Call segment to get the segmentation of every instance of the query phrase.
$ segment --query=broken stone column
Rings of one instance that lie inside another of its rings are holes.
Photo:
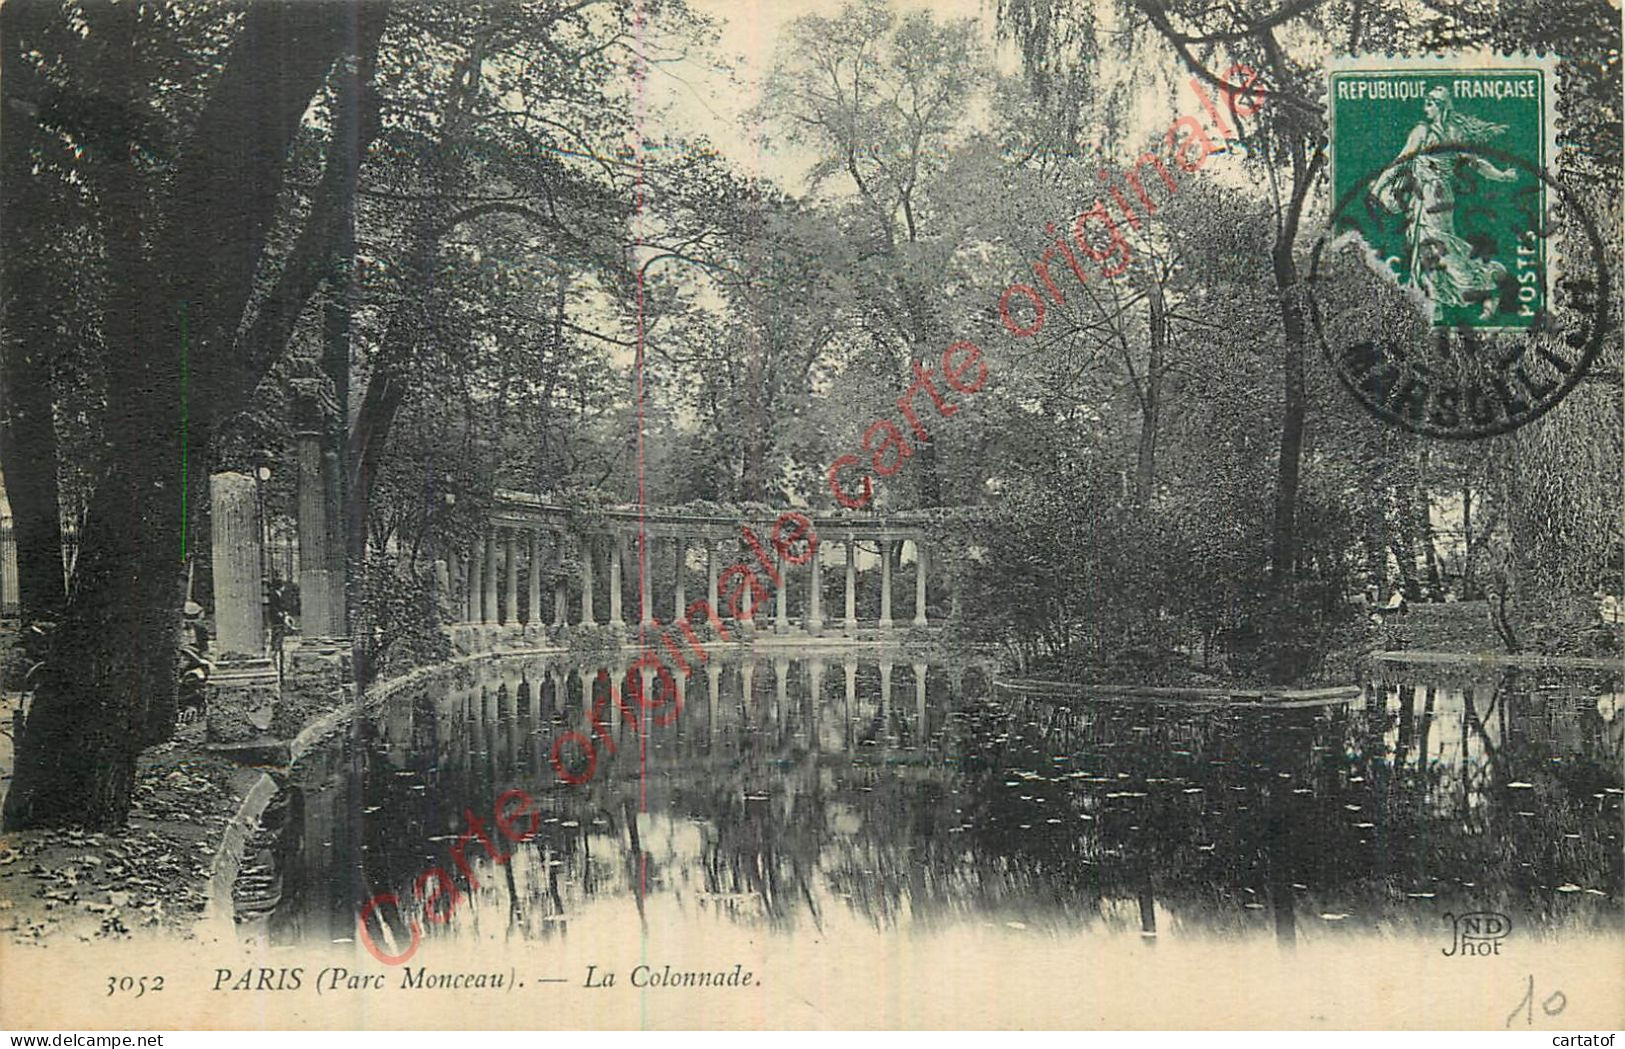
[[[261,536],[254,479],[244,473],[226,472],[210,476],[210,515],[215,616],[216,650],[220,657],[257,657],[265,655],[262,598]]]
[[[20,595],[18,579],[17,549],[12,518],[7,515],[0,518],[0,613],[9,616],[17,614],[20,606]]]
[[[215,624],[214,669],[209,678],[206,721],[208,743],[224,747],[256,747],[268,742],[278,703],[277,672],[266,654],[262,598],[262,548],[257,496],[253,477],[228,471],[210,476],[211,561],[213,576]]]

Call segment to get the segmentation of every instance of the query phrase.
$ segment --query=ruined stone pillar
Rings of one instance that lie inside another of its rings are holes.
[[[208,683],[206,738],[211,745],[231,747],[259,747],[270,742],[277,711],[278,679],[275,667],[266,655],[262,598],[261,535],[254,478],[238,473],[220,473],[210,477],[211,559],[214,583],[217,666]],[[319,516],[321,507],[319,497],[314,503]]]
[[[304,637],[330,637],[342,634],[342,587],[333,577],[327,502],[328,487],[323,476],[324,457],[321,449],[319,432],[304,431],[297,434],[298,482],[298,523],[300,558],[300,631]]]
[[[542,549],[541,534],[539,530],[530,530],[529,537],[527,559],[527,609],[525,621],[528,625],[540,625],[543,621],[541,610],[542,594],[541,585]]]
[[[804,627],[808,633],[816,635],[821,631],[822,623],[821,602],[822,598],[821,557],[821,544],[813,543],[810,550],[809,571],[809,589],[807,611],[804,618]]]
[[[517,538],[514,529],[503,529],[503,546],[505,569],[504,601],[501,622],[511,625],[518,623],[518,575]]]
[[[915,612],[913,622],[913,626],[922,627],[927,625],[926,605],[927,585],[927,558],[925,546],[920,537],[914,540],[916,560]]]
[[[492,623],[498,620],[497,584],[497,555],[494,531],[486,531],[482,538],[485,569],[482,589],[480,622],[485,623]]]
[[[20,608],[20,592],[18,578],[17,547],[12,516],[8,514],[0,518],[0,613],[9,616],[18,614]]]
[[[857,630],[856,605],[856,572],[855,563],[856,543],[854,537],[848,536],[844,542],[845,552],[845,591],[844,624],[845,630],[850,636]]]
[[[262,603],[261,537],[255,480],[246,474],[227,472],[210,476],[210,514],[216,638],[219,654],[258,657],[266,653]]]
[[[881,596],[879,620],[879,627],[888,628],[893,627],[892,608],[892,566],[891,552],[893,543],[883,539],[879,544],[881,563]]]

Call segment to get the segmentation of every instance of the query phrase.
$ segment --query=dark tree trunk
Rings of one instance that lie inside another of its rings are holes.
[[[336,4],[250,5],[175,171],[156,236],[145,236],[142,209],[107,212],[125,224],[108,230],[110,258],[139,259],[138,265],[121,270],[109,307],[109,340],[106,422],[111,470],[92,495],[79,555],[79,572],[18,748],[15,778],[5,803],[5,828],[75,825],[112,828],[128,818],[136,758],[143,743],[166,734],[173,721],[175,655],[184,589],[181,498],[194,503],[203,490],[213,423],[240,408],[260,376],[231,348],[276,208],[288,149],[304,112],[342,48],[353,8]],[[139,199],[144,189],[126,156],[104,188],[104,209]],[[131,4],[108,9],[110,18],[135,18]],[[177,450],[188,467],[184,487],[176,464]],[[140,250],[150,242],[157,247],[150,259]]]
[[[1139,505],[1144,506],[1149,503],[1154,490],[1156,445],[1159,420],[1162,375],[1165,365],[1168,331],[1165,301],[1161,286],[1154,277],[1146,282],[1149,309],[1149,353],[1143,391],[1141,428],[1139,436],[1136,475],[1136,497]]]
[[[6,68],[0,138],[0,179],[7,191],[0,195],[0,242],[8,247],[0,256],[0,287],[3,291],[5,342],[0,351],[0,457],[13,516],[23,620],[56,619],[65,600],[56,469],[57,455],[50,363],[59,338],[48,306],[60,292],[50,287],[51,269],[38,263],[28,245],[44,248],[38,239],[54,230],[39,220],[54,204],[33,171],[33,150],[42,143],[38,122],[24,115],[41,110],[43,89],[26,54],[43,43],[41,36],[54,11],[45,4],[14,3],[0,6],[0,64]]]
[[[1305,355],[1308,333],[1291,239],[1284,236],[1273,252],[1273,270],[1279,294],[1284,336],[1283,379],[1284,398],[1279,448],[1270,563],[1272,581],[1278,593],[1284,593],[1292,582],[1297,549],[1296,516],[1306,415]]]

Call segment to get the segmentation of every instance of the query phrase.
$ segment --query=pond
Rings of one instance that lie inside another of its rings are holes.
[[[1620,931],[1622,705],[1618,675],[1512,673],[1367,682],[1362,699],[1325,708],[1277,710],[1017,699],[996,688],[990,667],[896,651],[792,656],[720,654],[688,680],[680,712],[641,737],[620,718],[588,783],[564,784],[549,758],[562,732],[590,734],[589,707],[600,664],[536,658],[493,661],[403,693],[302,761],[273,806],[237,891],[242,934],[274,944],[354,941],[364,901],[391,893],[401,907],[379,905],[372,933],[381,950],[398,953],[407,942],[407,902],[425,872],[439,867],[455,885],[456,904],[422,927],[422,947],[539,941],[632,921],[699,933],[720,925],[762,936],[989,926],[1070,935],[1273,938],[1285,944],[1370,933],[1445,937],[1449,915],[1496,911],[1532,937]],[[461,870],[449,854],[474,817],[490,822],[500,795],[525,791],[539,812],[538,832],[499,863],[474,843]]]

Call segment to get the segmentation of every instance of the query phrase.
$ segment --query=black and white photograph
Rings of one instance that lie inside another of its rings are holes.
[[[23,1032],[730,1030],[1463,1031],[1602,1038],[1625,1023],[1625,358],[1621,337],[1621,7],[1598,0],[4,0],[0,36],[0,1030]]]

